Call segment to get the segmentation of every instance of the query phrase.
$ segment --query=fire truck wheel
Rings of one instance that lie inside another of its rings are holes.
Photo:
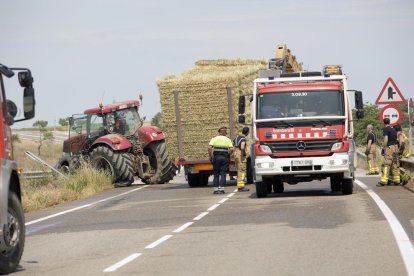
[[[342,184],[342,192],[344,195],[348,195],[353,193],[353,180],[351,179],[343,179]]]
[[[10,193],[8,199],[9,204],[8,209],[8,228],[9,234],[7,238],[7,244],[8,248],[0,253],[0,274],[6,274],[10,273],[14,271],[18,265],[22,255],[25,241],[25,228],[23,210],[20,202],[18,198],[15,193]]]
[[[173,164],[168,158],[168,153],[165,141],[157,141],[152,143],[144,149],[144,154],[149,157],[150,164],[154,172],[152,176],[148,178],[142,179],[143,182],[147,184],[163,184],[173,179],[174,175],[175,177],[176,168]]]
[[[246,176],[247,182],[248,184],[252,184],[254,183],[253,178],[253,169],[251,165],[251,158],[249,158],[251,157],[247,158],[246,167]]]
[[[275,179],[273,185],[273,191],[276,193],[283,193],[284,191],[284,185],[283,181],[279,180],[280,179]]]
[[[341,190],[342,177],[340,176],[334,175],[336,176],[331,176],[330,179],[330,183],[332,192],[336,192]]]
[[[109,172],[112,176],[113,181],[116,185],[114,186],[129,186],[134,182],[134,177],[133,160],[131,154],[124,152],[115,152],[111,149],[107,147],[103,146],[99,146],[92,150],[90,155],[91,161],[94,167],[101,170],[105,170]]]
[[[257,182],[255,183],[256,187],[256,193],[258,198],[260,198],[267,197],[267,196],[269,192],[269,187],[268,183],[264,182]]]

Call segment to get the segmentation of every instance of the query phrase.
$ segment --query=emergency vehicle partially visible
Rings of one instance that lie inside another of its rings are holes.
[[[284,183],[293,184],[330,178],[331,190],[340,191],[344,194],[352,194],[356,163],[356,152],[354,139],[351,101],[352,95],[355,99],[356,117],[363,118],[363,103],[361,91],[349,90],[347,82],[347,76],[343,74],[341,66],[325,66],[323,72],[297,72],[285,73],[279,68],[272,68],[261,73],[261,77],[254,81],[252,103],[252,132],[254,144],[253,148],[253,174],[258,197],[266,197],[272,190],[276,193],[284,192]],[[244,97],[239,98],[239,120],[244,121]]]
[[[0,101],[1,105],[0,112],[0,196],[0,274],[5,274],[13,272],[17,267],[22,256],[25,240],[25,227],[24,216],[21,201],[21,189],[19,180],[17,163],[13,159],[12,135],[10,126],[16,122],[30,119],[34,117],[35,111],[35,102],[33,85],[33,79],[30,70],[25,68],[8,68],[0,63]],[[23,89],[23,99],[18,94],[20,88],[16,89],[16,77],[15,73],[17,73],[18,82]],[[8,89],[10,98],[15,99],[18,104],[6,98],[5,86]]]

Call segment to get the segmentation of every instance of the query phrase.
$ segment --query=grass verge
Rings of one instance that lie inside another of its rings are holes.
[[[85,198],[112,187],[112,183],[110,175],[103,171],[96,170],[88,163],[84,162],[81,166],[75,173],[71,174],[66,178],[53,179],[52,177],[35,180],[28,180],[22,179],[23,203],[23,208],[25,212],[28,212],[45,208],[70,201]]]

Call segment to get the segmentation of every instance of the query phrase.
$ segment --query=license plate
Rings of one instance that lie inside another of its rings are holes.
[[[292,160],[291,162],[291,166],[311,166],[313,164],[312,161],[313,160]]]

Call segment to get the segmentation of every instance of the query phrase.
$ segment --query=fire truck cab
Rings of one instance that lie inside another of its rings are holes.
[[[0,112],[0,203],[0,274],[5,274],[13,272],[19,263],[23,251],[25,239],[25,227],[24,216],[21,201],[21,191],[17,163],[13,159],[12,136],[10,126],[17,122],[33,118],[35,113],[35,104],[33,84],[33,79],[30,70],[25,68],[8,68],[0,63],[0,101],[1,105]],[[16,88],[16,82],[15,73],[17,72],[18,81],[23,89],[23,98],[15,96],[20,93],[13,93]],[[10,96],[22,105],[16,105],[16,103],[6,98],[5,86],[8,90]]]
[[[351,194],[353,190],[354,173],[356,164],[355,151],[355,144],[353,138],[352,109],[348,92],[355,92],[355,104],[358,119],[363,117],[363,109],[362,91],[348,90],[347,78],[341,71],[334,68],[325,68],[324,72],[296,72],[256,79],[254,83],[252,102],[253,142],[253,166],[255,183],[258,197],[266,197],[272,190],[276,193],[284,192],[284,183],[293,184],[330,178],[332,191],[341,191],[345,194]]]

